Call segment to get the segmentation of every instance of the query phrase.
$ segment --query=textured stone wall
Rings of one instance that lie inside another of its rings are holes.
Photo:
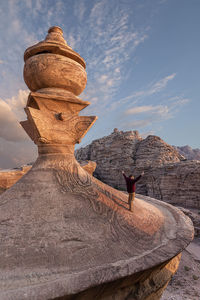
[[[146,187],[146,192],[148,195],[172,204],[180,204],[181,206],[188,207],[200,208],[200,185],[199,187],[200,179],[200,161],[186,161],[172,164],[171,164],[149,170],[146,174],[146,176],[144,179]]]
[[[139,135],[137,131],[132,131],[124,132],[116,130],[110,135],[94,141],[89,145],[76,151],[76,158],[79,160],[87,160],[96,161],[97,165],[94,175],[102,181],[116,188],[123,188],[124,186],[123,177],[122,179],[121,171],[129,172],[134,168],[135,164],[135,159],[134,159],[139,143],[142,139]]]

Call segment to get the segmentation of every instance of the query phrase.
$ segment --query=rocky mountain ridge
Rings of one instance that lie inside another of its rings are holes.
[[[129,131],[125,132],[115,129],[111,134],[105,137],[95,140],[89,145],[76,151],[76,158],[79,160],[91,160],[96,162],[97,167],[93,175],[104,182],[118,189],[125,190],[126,188],[124,180],[121,171],[124,170],[127,175],[133,173],[134,177],[138,175],[144,170],[145,174],[141,180],[137,184],[137,192],[141,194],[156,198],[165,201],[169,203],[187,208],[200,208],[200,161],[196,160],[189,160],[173,147],[166,143],[159,137],[151,135],[144,139],[139,135],[138,131]]]
[[[200,149],[196,148],[197,149],[194,149],[191,147],[187,145],[185,146],[174,146],[175,149],[182,155],[189,160],[200,160]]]

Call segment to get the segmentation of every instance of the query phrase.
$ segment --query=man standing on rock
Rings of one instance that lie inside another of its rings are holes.
[[[133,211],[133,202],[135,198],[136,183],[135,185],[135,183],[144,175],[144,171],[136,178],[135,179],[133,175],[129,175],[129,177],[126,176],[124,171],[122,171],[122,173],[125,179],[127,188],[127,192],[129,193],[128,204],[129,202],[129,210],[132,211]]]

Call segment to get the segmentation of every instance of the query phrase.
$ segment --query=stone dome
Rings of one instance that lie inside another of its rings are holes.
[[[84,59],[69,46],[67,44],[63,37],[63,33],[61,27],[55,26],[49,29],[47,36],[45,40],[36,44],[36,45],[30,47],[25,51],[24,56],[25,65],[24,66],[24,78],[25,82],[31,91],[35,92],[41,89],[52,88],[56,88],[64,90],[70,91],[76,95],[79,95],[84,89],[86,85],[87,81],[87,75],[85,69],[86,65]]]

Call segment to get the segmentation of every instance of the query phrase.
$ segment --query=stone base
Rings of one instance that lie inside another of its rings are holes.
[[[177,271],[181,257],[181,253],[171,260],[153,268],[135,274],[116,281],[101,285],[87,290],[81,293],[72,296],[57,298],[55,299],[59,300],[94,300],[92,299],[99,300],[156,300],[160,299],[165,289],[175,272]]]
[[[166,203],[144,196],[135,197],[133,213],[129,211],[127,195],[104,184],[93,177],[80,166],[72,154],[61,153],[41,154],[29,172],[22,177],[15,185],[1,195],[0,218],[1,227],[0,276],[0,300],[48,299],[113,300],[124,299],[147,300],[155,300],[159,298],[178,265],[177,255],[186,247],[193,238],[193,227],[190,219],[177,209]]]

